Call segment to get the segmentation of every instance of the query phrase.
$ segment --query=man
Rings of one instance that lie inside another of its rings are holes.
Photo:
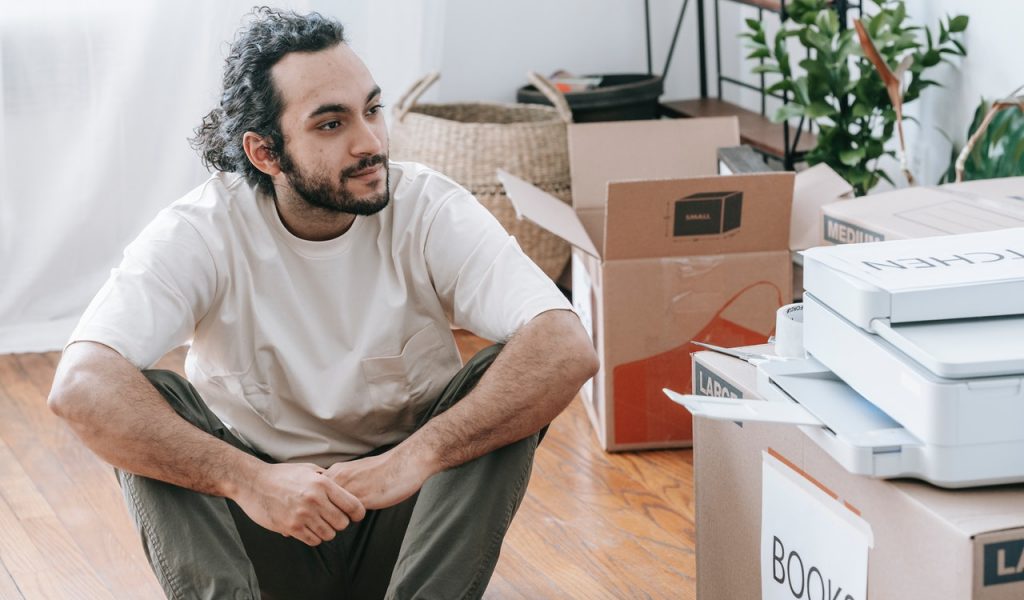
[[[192,143],[218,172],[201,186],[163,211],[126,250],[123,261],[88,308],[61,359],[48,403],[97,454],[114,465],[151,564],[169,598],[480,597],[490,578],[506,529],[525,492],[539,431],[561,411],[598,367],[590,339],[555,287],[467,191],[423,165],[389,162],[379,86],[345,42],[341,24],[314,14],[303,16],[263,8],[235,41],[226,62],[222,103],[205,118]],[[506,343],[484,351],[462,369],[448,323]],[[165,352],[191,339],[186,381],[170,372],[145,370]]]

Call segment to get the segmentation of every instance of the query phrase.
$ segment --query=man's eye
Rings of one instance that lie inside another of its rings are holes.
[[[320,125],[318,128],[322,130],[330,130],[335,129],[341,126],[341,123],[338,121],[329,121]]]
[[[369,108],[367,112],[370,115],[375,115],[379,113],[383,110],[384,106],[383,104],[378,104]]]

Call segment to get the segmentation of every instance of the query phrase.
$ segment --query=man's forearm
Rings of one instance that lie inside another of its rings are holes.
[[[591,341],[573,312],[560,310],[543,313],[522,328],[508,343],[471,393],[443,414],[433,419],[405,442],[409,455],[425,462],[428,470],[435,473],[461,464],[530,435],[552,421],[571,401],[584,382],[595,374],[598,364]]]
[[[96,454],[118,468],[202,493],[232,498],[257,525],[315,546],[333,538],[353,520],[358,521],[365,515],[365,509],[357,498],[326,476],[318,466],[309,464],[268,464],[195,427],[177,414],[138,370],[116,352],[102,345],[84,342],[71,345],[64,353],[48,403]]]
[[[68,347],[59,365],[49,400],[50,408],[64,419],[86,445],[107,462],[120,469],[211,495],[232,496],[238,486],[261,461],[198,429],[178,415],[141,372],[113,350],[99,344],[80,342]]]

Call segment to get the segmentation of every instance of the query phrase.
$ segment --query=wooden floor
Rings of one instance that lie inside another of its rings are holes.
[[[695,598],[694,513],[691,451],[662,451],[608,455],[600,450],[581,403],[577,400],[554,422],[538,452],[528,493],[505,541],[497,569],[484,598],[533,600],[556,599]],[[23,599],[163,598],[125,511],[112,470],[89,452],[44,406],[59,354],[40,354],[0,355],[0,600]],[[465,335],[456,336],[464,356],[483,346],[483,340]],[[166,357],[160,366],[180,371],[183,353],[179,350]]]

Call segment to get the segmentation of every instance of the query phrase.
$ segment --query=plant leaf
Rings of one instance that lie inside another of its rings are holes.
[[[830,39],[825,35],[812,29],[805,29],[800,36],[801,42],[807,47],[815,49],[821,52],[828,52],[831,50],[830,43]]]
[[[859,148],[846,149],[839,152],[839,159],[842,164],[853,167],[858,165],[864,158],[866,152],[864,147]]]
[[[813,118],[817,118],[829,116],[837,114],[837,112],[833,106],[821,100],[816,100],[807,105],[805,112],[808,117]]]
[[[1011,155],[1011,171],[1005,175],[1010,176],[1024,175],[1024,134],[1018,140],[1015,148]]]
[[[959,15],[949,20],[948,30],[952,33],[957,33],[965,31],[969,22],[969,17],[966,15]]]
[[[811,104],[808,87],[808,82],[806,77],[801,77],[795,81],[794,95],[797,102],[805,106]]]
[[[838,32],[838,19],[835,11],[829,10],[825,10],[817,14],[815,20],[815,24],[819,29],[823,35],[823,37],[830,38]]]
[[[776,111],[771,120],[778,123],[786,120],[792,118],[805,116],[805,107],[799,104],[793,103],[789,103],[783,105]]]
[[[921,66],[926,68],[934,66],[939,63],[941,56],[938,50],[929,50],[922,55],[920,61]]]

